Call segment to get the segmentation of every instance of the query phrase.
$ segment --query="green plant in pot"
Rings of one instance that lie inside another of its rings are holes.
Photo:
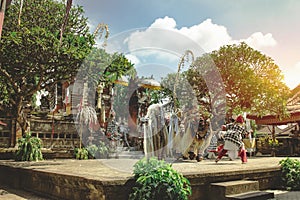
[[[268,144],[271,149],[271,156],[275,156],[275,151],[276,153],[277,149],[279,146],[280,145],[278,140],[275,138],[268,138]]]
[[[279,143],[277,139],[275,138],[276,139],[270,138],[268,140],[268,144],[271,148],[275,148],[279,146]]]
[[[18,150],[16,151],[15,158],[16,161],[36,161],[43,160],[43,157],[41,149],[42,147],[42,140],[36,137],[32,137],[30,132],[27,132],[22,138],[18,139],[17,144],[18,146]]]
[[[183,200],[187,200],[191,194],[191,190],[190,183],[185,177],[172,168],[171,164],[166,163],[163,161],[157,160],[157,158],[151,158],[149,159],[143,158],[134,165],[134,173],[136,180],[136,185],[133,190],[129,197],[130,200],[151,199],[156,200],[156,199],[169,200],[178,199]]]
[[[88,159],[88,155],[89,153],[87,149],[83,147],[81,148],[75,148],[74,152],[75,156],[76,159],[80,160],[84,160]]]

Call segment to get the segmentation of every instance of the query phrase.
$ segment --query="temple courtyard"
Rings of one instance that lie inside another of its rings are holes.
[[[127,199],[132,187],[134,185],[133,166],[139,159],[118,158],[120,159],[93,159],[89,160],[59,159],[47,160],[36,162],[16,162],[12,160],[0,160],[0,198],[9,199]],[[260,191],[266,191],[270,190],[275,191],[275,198],[279,199],[285,195],[285,199],[300,199],[299,192],[289,192],[283,191],[279,188],[280,180],[280,168],[279,161],[286,157],[253,156],[248,159],[248,164],[242,164],[238,159],[231,161],[226,157],[216,164],[213,159],[209,159],[198,162],[195,160],[183,160],[167,159],[166,161],[172,164],[173,168],[180,172],[190,180],[193,193],[191,199],[214,199],[211,189],[211,185],[215,183],[222,183],[228,181],[258,181]]]

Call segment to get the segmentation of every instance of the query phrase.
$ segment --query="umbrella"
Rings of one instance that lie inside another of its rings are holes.
[[[161,89],[161,87],[160,83],[153,79],[142,79],[139,84],[139,87],[149,88],[152,89],[157,90]]]

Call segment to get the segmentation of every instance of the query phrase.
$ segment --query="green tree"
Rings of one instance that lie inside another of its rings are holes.
[[[219,128],[219,122],[224,123],[219,120],[224,120],[225,115],[226,111],[226,95],[225,90],[221,76],[218,69],[217,69],[213,60],[209,53],[197,58],[187,71],[186,70],[185,75],[189,83],[194,90],[196,95],[199,107],[200,113],[205,118],[209,118],[213,117],[212,125],[217,126],[212,128]]]
[[[12,0],[0,0],[0,38],[1,40],[2,30],[3,24],[5,13],[5,11],[9,5],[10,5]]]
[[[160,92],[160,99],[167,98],[171,98],[174,103],[176,104],[176,108],[182,108],[191,105],[196,96],[195,92],[187,80],[186,73],[187,72],[184,72],[179,74],[173,73],[168,74],[165,78],[163,78],[161,82],[162,88]],[[174,97],[174,84],[176,88],[175,92],[176,92],[175,100]]]
[[[113,106],[116,112],[116,116],[117,120],[119,118],[124,119],[128,117],[129,115],[129,109],[126,109],[129,104],[129,102],[128,87],[121,85],[115,85],[114,90],[115,88],[116,94],[114,98],[113,105]]]
[[[289,89],[283,82],[283,76],[279,68],[271,58],[250,47],[245,43],[224,46],[217,50],[196,59],[194,65],[189,69],[188,76],[191,84],[196,86],[201,93],[200,98],[207,96],[209,96],[209,89],[207,88],[207,84],[198,72],[206,68],[210,65],[208,60],[211,59],[219,72],[222,78],[223,83],[211,81],[209,84],[214,85],[215,88],[220,87],[223,85],[226,92],[226,96],[227,114],[230,116],[237,113],[246,112],[254,113],[259,115],[270,114],[284,115],[286,112],[286,104],[289,93]]]
[[[7,10],[0,45],[0,87],[5,90],[5,97],[1,104],[1,110],[8,112],[16,118],[23,132],[27,129],[26,117],[22,114],[24,101],[30,101],[33,95],[39,90],[50,87],[60,81],[70,79],[75,76],[82,62],[91,49],[94,44],[94,35],[90,34],[87,24],[87,19],[84,15],[82,7],[76,6],[70,9],[68,20],[65,26],[61,44],[60,41],[60,29],[64,20],[65,12],[65,4],[63,3],[51,0],[27,0],[23,2],[22,14],[19,21],[20,1],[14,1]]]
[[[88,102],[93,104],[92,100],[94,99],[95,92],[100,84],[106,87],[115,87],[115,82],[123,76],[135,76],[136,72],[133,65],[123,54],[117,53],[109,54],[103,49],[93,48],[89,55],[85,59],[76,77],[77,80],[83,80],[86,82],[90,92]]]
[[[205,54],[197,59],[188,66],[188,70],[181,73],[174,74],[170,74],[162,80],[161,85],[170,91],[165,93],[177,103],[177,107],[189,109],[193,107],[197,104],[198,111],[201,116],[206,119],[213,117],[213,123],[217,122],[224,117],[225,110],[224,109],[225,100],[224,87],[222,87],[222,83],[220,75],[216,76],[219,72],[213,67],[215,66],[209,54]],[[176,90],[176,95],[178,97],[174,100],[174,92],[173,90],[175,84]]]

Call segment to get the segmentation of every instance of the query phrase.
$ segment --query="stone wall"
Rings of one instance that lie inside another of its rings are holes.
[[[65,119],[60,120],[48,118],[44,119],[40,118],[30,118],[30,129],[33,137],[37,137],[41,139],[43,143],[43,147],[46,148],[56,150],[69,150],[79,146],[79,141],[80,141],[78,133],[75,126],[74,122],[70,120],[63,120]],[[1,121],[5,122],[8,126],[0,126],[0,148],[14,147],[14,144],[17,139],[13,134],[14,122],[13,120],[5,118],[0,118]]]
[[[41,139],[43,143],[43,147],[46,148],[56,149],[67,150],[74,149],[74,148],[79,146],[79,140],[80,142],[79,136],[74,123],[73,121],[65,120],[40,119],[31,119],[30,122],[30,128],[32,135]]]
[[[21,167],[0,165],[0,183],[8,185],[16,188],[25,190],[49,197],[52,199],[83,199],[96,200],[102,199],[109,200],[127,200],[129,195],[132,191],[135,182],[132,176],[125,179],[119,180],[107,181],[95,180],[75,175],[60,174],[49,172],[45,172],[41,170],[30,169],[26,169],[26,166]],[[241,173],[236,171],[220,173],[198,174],[184,174],[185,177],[189,179],[192,189],[192,195],[189,199],[201,199],[210,200],[210,183],[245,179],[248,180],[255,180],[259,181],[259,190],[274,189],[280,187],[280,182],[281,172],[279,168],[271,169],[249,170]]]
[[[11,143],[11,138],[12,138],[11,136],[12,120],[5,118],[0,118],[1,121],[7,124],[6,126],[1,126],[0,124],[0,148],[6,148],[10,147]]]

